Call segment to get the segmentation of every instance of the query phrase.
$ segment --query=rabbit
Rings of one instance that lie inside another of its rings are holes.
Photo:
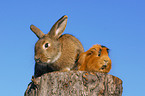
[[[79,72],[80,71],[86,71],[99,72],[108,73],[111,69],[111,60],[108,55],[109,55],[109,49],[107,47],[103,46],[96,44],[98,45],[95,45],[88,50],[88,51],[81,53],[77,62]]]
[[[75,66],[76,60],[77,60],[80,53],[84,52],[84,49],[81,43],[78,39],[73,36],[69,34],[66,34],[62,35],[63,31],[64,32],[67,22],[68,17],[65,15],[64,15],[53,25],[50,31],[48,34],[44,34],[40,29],[33,25],[30,26],[30,28],[36,35],[39,39],[36,43],[35,46],[35,68],[34,77],[38,77],[45,73],[56,71],[69,71]]]

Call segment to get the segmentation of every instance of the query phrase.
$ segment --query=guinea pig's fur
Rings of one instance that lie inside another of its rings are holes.
[[[77,64],[78,62],[78,70],[83,71],[88,71],[99,72],[108,73],[110,71],[111,67],[111,60],[108,55],[109,55],[109,49],[107,47],[103,46],[96,44],[98,45],[95,45],[92,47],[87,51],[80,54],[79,58]]]

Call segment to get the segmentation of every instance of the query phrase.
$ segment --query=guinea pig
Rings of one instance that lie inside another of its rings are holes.
[[[88,50],[88,51],[81,53],[77,62],[78,64],[78,70],[81,71],[86,71],[99,72],[108,73],[110,71],[111,67],[111,59],[109,57],[109,49],[107,47],[103,46],[96,44],[98,45],[95,45]]]

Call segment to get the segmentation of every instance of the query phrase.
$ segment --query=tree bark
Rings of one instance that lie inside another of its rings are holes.
[[[122,84],[122,80],[119,79],[119,78],[108,74],[96,72],[76,71],[70,71],[68,72],[55,72],[47,73],[41,76],[34,79],[35,82],[32,82],[29,84],[24,96],[122,96],[122,91],[123,89]]]

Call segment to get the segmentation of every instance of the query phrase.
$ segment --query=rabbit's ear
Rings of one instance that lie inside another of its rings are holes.
[[[41,38],[45,35],[40,29],[33,25],[31,25],[30,28],[36,35],[39,39]]]
[[[53,37],[58,38],[59,38],[65,29],[67,22],[67,18],[69,18],[65,15],[59,19],[53,26],[48,34]]]

